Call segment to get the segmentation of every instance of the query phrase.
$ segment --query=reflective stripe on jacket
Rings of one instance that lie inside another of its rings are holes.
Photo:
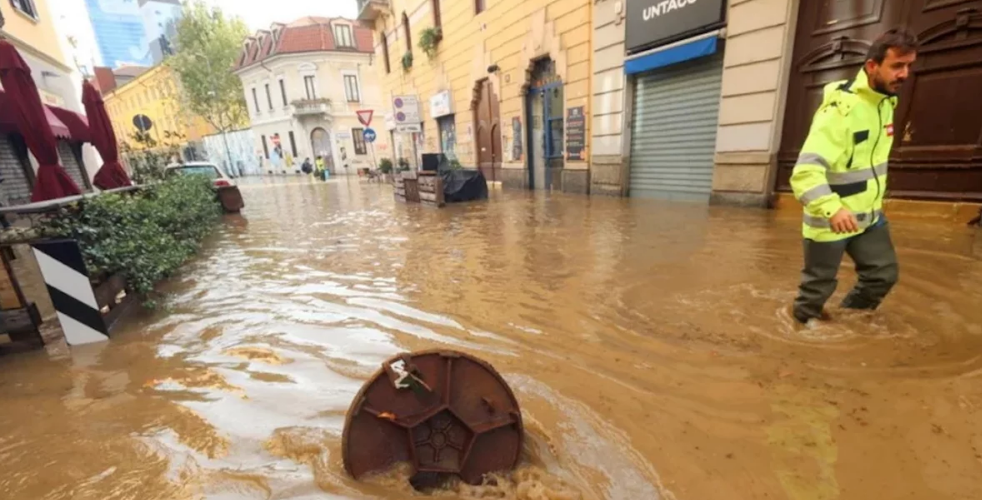
[[[824,87],[824,100],[815,115],[809,132],[791,176],[791,185],[796,198],[804,205],[803,236],[814,241],[834,241],[847,238],[855,234],[836,234],[831,229],[829,219],[842,208],[850,209],[856,215],[861,231],[873,225],[882,217],[882,206],[887,180],[887,165],[894,138],[893,119],[897,99],[880,93],[870,87],[865,71],[861,69],[855,79],[830,83]]]

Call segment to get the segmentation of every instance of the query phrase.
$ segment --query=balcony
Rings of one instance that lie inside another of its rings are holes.
[[[331,100],[324,98],[316,99],[303,99],[294,101],[291,103],[293,107],[293,115],[297,117],[313,117],[318,116],[326,118],[332,113]]]
[[[387,15],[391,15],[391,5],[390,0],[357,0],[359,14],[358,19],[365,22],[373,23],[380,17]]]

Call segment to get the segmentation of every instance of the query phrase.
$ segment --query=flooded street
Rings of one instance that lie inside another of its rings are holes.
[[[812,328],[797,327],[786,310],[795,294],[801,258],[799,217],[794,213],[494,190],[490,201],[436,209],[396,204],[390,187],[343,179],[314,183],[294,178],[247,180],[242,190],[247,205],[241,217],[229,217],[200,255],[166,286],[160,309],[118,326],[110,343],[73,349],[57,344],[36,352],[0,357],[0,497],[13,500],[86,499],[405,499],[410,497],[544,499],[982,499],[982,233],[947,223],[900,220],[892,223],[901,263],[901,283],[875,315],[834,311],[836,322]],[[401,469],[363,483],[348,478],[341,462],[341,434],[346,410],[363,382],[392,354],[431,347],[463,350],[491,362],[510,384],[521,404],[527,435],[522,468],[483,487],[456,485],[428,494],[412,492]],[[855,280],[849,262],[832,303],[837,303]]]

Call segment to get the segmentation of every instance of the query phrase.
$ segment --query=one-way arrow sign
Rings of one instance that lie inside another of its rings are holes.
[[[359,122],[366,127],[370,126],[374,111],[372,110],[358,110],[356,112]]]

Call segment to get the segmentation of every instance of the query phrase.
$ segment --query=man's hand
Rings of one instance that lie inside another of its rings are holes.
[[[859,231],[859,224],[854,214],[849,210],[845,208],[842,208],[830,218],[831,227],[835,233],[840,234],[851,233],[855,233]]]

